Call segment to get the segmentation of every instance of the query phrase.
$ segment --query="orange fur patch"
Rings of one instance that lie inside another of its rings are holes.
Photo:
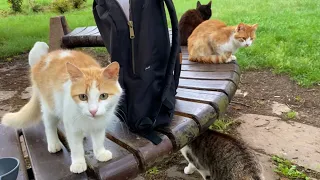
[[[81,94],[87,94],[93,81],[96,81],[97,86],[100,92],[107,93],[110,95],[118,93],[122,90],[117,86],[117,79],[105,79],[102,73],[105,68],[101,68],[98,62],[90,56],[82,52],[70,50],[66,51],[62,50],[58,50],[56,51],[50,52],[47,56],[43,57],[40,62],[35,65],[31,70],[31,79],[33,84],[40,92],[42,97],[47,103],[49,107],[53,108],[53,91],[57,91],[62,90],[64,83],[70,79],[69,73],[67,72],[66,63],[68,62],[79,68],[79,69],[84,75],[73,82],[71,88],[71,95],[76,102],[80,101],[78,95]]]

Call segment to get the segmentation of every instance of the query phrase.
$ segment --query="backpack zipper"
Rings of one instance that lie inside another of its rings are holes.
[[[134,29],[132,17],[132,2],[133,1],[129,0],[129,22],[128,20],[129,31],[131,42],[131,47],[132,63],[132,68],[134,76],[136,74],[135,69],[135,65],[134,50],[134,37],[135,39]]]
[[[133,74],[136,74],[135,69],[134,52],[134,37],[135,39],[134,28],[132,18],[132,13],[131,9],[132,5],[131,4],[131,0],[129,0],[129,19],[127,19],[127,16],[126,16],[122,7],[118,1],[116,0],[115,1],[121,9],[122,12],[125,17],[126,17],[128,26],[129,28],[129,36],[131,40],[131,48],[132,62],[132,66]]]

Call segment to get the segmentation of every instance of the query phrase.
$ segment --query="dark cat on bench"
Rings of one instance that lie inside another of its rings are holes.
[[[182,46],[186,46],[187,44],[187,40],[188,38],[196,27],[201,23],[206,20],[208,20],[211,16],[212,13],[211,8],[211,0],[208,4],[204,5],[200,5],[202,4],[198,1],[197,4],[197,8],[186,11],[181,17],[180,22],[179,20],[180,45]]]

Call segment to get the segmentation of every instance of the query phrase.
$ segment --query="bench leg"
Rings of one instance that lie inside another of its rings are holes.
[[[49,51],[57,50],[62,48],[62,37],[70,32],[69,29],[65,16],[56,16],[58,17],[54,17],[50,18],[50,25],[49,44]]]

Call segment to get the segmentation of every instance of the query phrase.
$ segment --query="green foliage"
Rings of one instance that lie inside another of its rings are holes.
[[[225,119],[217,119],[209,128],[209,129],[218,131],[224,133],[228,132],[231,127],[234,123],[234,121],[228,118],[223,118]]]
[[[71,9],[71,3],[67,0],[57,0],[53,2],[52,5],[52,6],[54,10],[55,11],[60,13],[63,14],[67,12]]]
[[[155,175],[159,173],[159,171],[157,167],[152,167],[154,168],[149,169],[146,173],[150,175]]]
[[[36,13],[44,11],[43,10],[43,9],[41,5],[35,5],[31,7],[32,11]]]
[[[81,8],[83,4],[85,4],[87,0],[71,0],[71,2],[73,6],[73,8],[78,9],[80,9]]]
[[[274,171],[281,175],[291,179],[297,179],[310,180],[310,178],[304,173],[296,169],[298,168],[290,162],[290,161],[275,155],[273,157],[272,155],[272,160],[275,162],[277,167],[276,168]]]
[[[8,0],[8,2],[12,10],[12,11],[17,12],[22,12],[22,7],[21,9],[23,0]]]
[[[295,119],[297,115],[298,114],[294,111],[289,111],[286,116],[287,118],[291,119]]]

